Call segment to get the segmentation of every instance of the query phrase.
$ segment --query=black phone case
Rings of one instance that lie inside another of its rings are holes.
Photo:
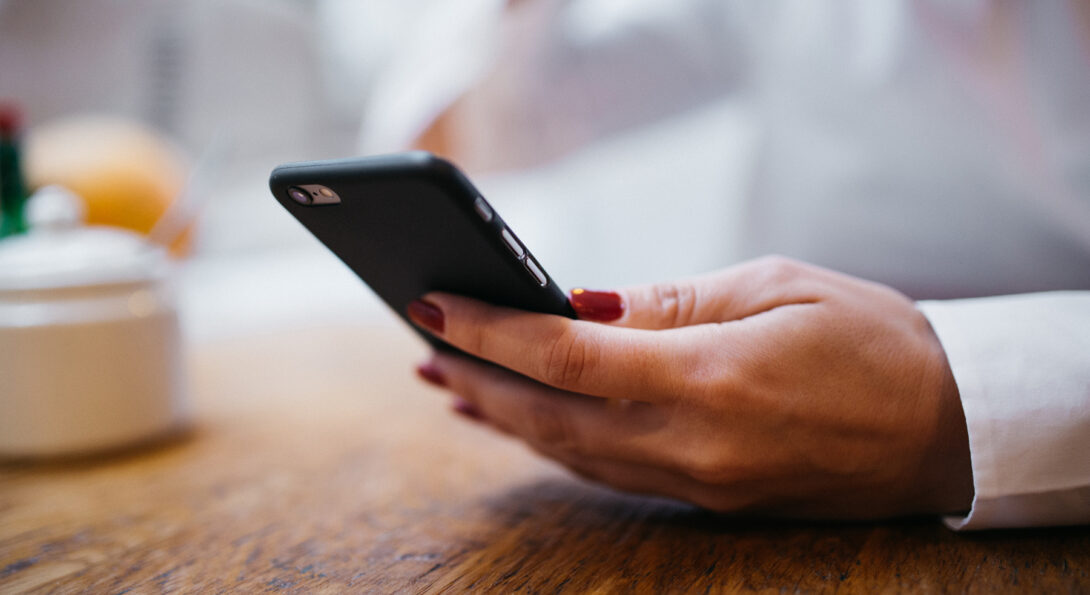
[[[505,243],[501,235],[506,223],[490,206],[491,220],[487,220],[473,206],[480,194],[456,166],[427,152],[415,152],[392,155],[278,165],[270,177],[270,189],[281,205],[352,270],[407,323],[406,305],[430,291],[442,291],[469,296],[494,304],[575,318],[566,295],[537,263],[548,282],[543,288],[533,277],[523,261]],[[301,205],[288,196],[289,187],[306,184],[323,184],[336,192],[342,201],[337,205]],[[434,346],[449,349],[448,345],[410,324],[418,333]],[[534,259],[527,249],[525,258]]]

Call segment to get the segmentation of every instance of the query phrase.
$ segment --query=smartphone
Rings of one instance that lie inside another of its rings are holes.
[[[367,157],[283,164],[275,168],[270,177],[270,190],[280,204],[357,275],[405,321],[435,348],[453,349],[409,322],[406,305],[431,291],[443,291],[472,297],[497,305],[576,318],[566,295],[490,204],[459,169],[447,161],[424,151]]]

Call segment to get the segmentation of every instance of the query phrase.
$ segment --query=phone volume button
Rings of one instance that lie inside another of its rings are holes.
[[[521,244],[508,228],[504,227],[501,231],[501,238],[510,250],[521,260],[525,255],[525,250]]]
[[[540,267],[532,257],[527,256],[523,262],[526,269],[540,286],[545,287],[548,282],[546,275]]]

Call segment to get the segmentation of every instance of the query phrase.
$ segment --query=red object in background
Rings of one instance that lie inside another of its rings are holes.
[[[22,119],[20,110],[13,103],[0,103],[0,238],[27,232],[29,226],[26,220],[25,209],[28,193],[21,163],[17,136],[20,130]]]
[[[0,102],[0,135],[7,138],[13,137],[21,127],[22,119],[21,111],[13,104],[4,102]]]

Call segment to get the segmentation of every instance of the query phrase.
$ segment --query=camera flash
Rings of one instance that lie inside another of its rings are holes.
[[[316,206],[338,204],[341,200],[337,193],[331,189],[323,185],[317,184],[302,184],[300,185],[291,187],[288,192],[290,197],[297,202],[306,206]]]

